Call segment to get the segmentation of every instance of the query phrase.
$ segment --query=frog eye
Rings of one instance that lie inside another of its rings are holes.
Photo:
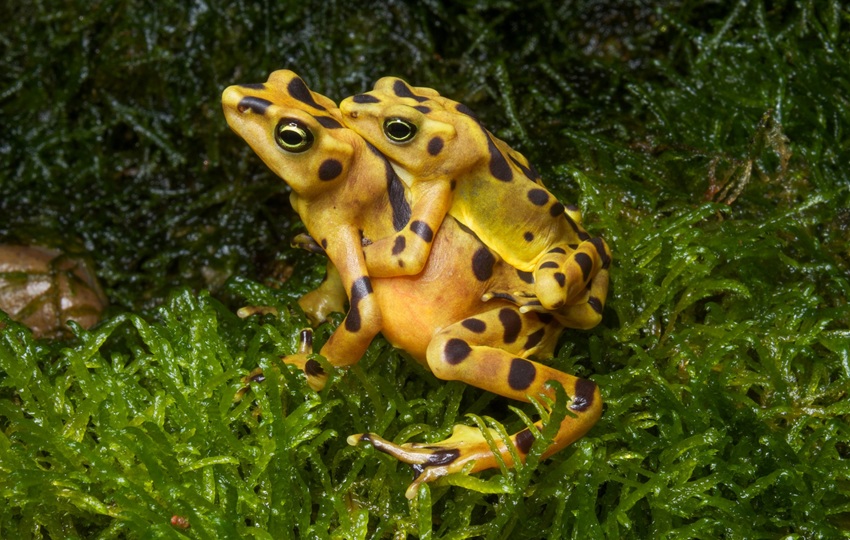
[[[386,136],[392,141],[398,143],[406,143],[413,139],[417,131],[417,127],[412,123],[404,119],[395,117],[396,118],[388,118],[383,125],[383,129]]]
[[[282,119],[275,128],[275,141],[283,150],[294,153],[300,153],[309,149],[312,145],[314,141],[314,136],[307,126],[298,120],[290,119]]]

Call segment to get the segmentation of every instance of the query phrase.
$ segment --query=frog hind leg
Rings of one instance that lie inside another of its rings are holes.
[[[494,309],[445,328],[430,343],[427,354],[429,366],[437,377],[446,380],[458,380],[509,398],[529,402],[529,396],[546,396],[554,401],[554,391],[545,384],[553,379],[562,385],[567,395],[572,396],[568,414],[543,456],[548,457],[583,436],[601,416],[602,401],[596,384],[522,357],[537,353],[551,353],[561,328],[551,322],[552,316],[535,313],[522,314],[515,306]],[[353,446],[362,441],[371,442],[375,448],[413,466],[416,476],[406,493],[408,498],[414,497],[420,484],[463,470],[471,463],[470,473],[498,467],[498,460],[480,429],[456,425],[450,438],[434,443],[407,443],[398,445],[371,434],[353,435],[347,439]],[[510,441],[523,462],[536,436],[528,428],[510,436]],[[494,437],[500,458],[510,467],[514,463],[511,451],[499,437]],[[539,430],[543,427],[539,420],[534,426]]]
[[[583,241],[573,249],[557,246],[551,249],[538,262],[534,271],[535,294],[545,310],[556,311],[567,305],[575,303],[583,294],[588,285],[599,272],[609,268],[611,260],[611,253],[606,243],[599,237]]]

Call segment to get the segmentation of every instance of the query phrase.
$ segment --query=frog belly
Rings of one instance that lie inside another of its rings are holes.
[[[447,219],[436,235],[429,259],[422,271],[418,275],[386,278],[374,278],[372,283],[382,314],[382,334],[394,346],[405,350],[421,363],[425,364],[425,352],[433,336],[443,328],[481,311],[496,306],[500,301],[483,302],[481,298],[490,283],[476,279],[472,269],[472,262],[475,252],[483,246],[477,239],[461,229],[453,219]]]

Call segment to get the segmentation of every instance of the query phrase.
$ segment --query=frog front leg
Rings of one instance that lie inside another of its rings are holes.
[[[596,423],[602,412],[601,396],[595,383],[565,373],[527,358],[531,354],[551,354],[560,329],[547,315],[534,313],[523,314],[514,306],[498,308],[449,326],[437,334],[428,347],[427,360],[436,377],[446,380],[459,380],[505,397],[528,402],[530,397],[555,399],[555,392],[545,384],[553,380],[560,383],[571,400],[567,417],[563,420],[553,441],[543,454],[544,459],[564,448],[582,436]],[[413,466],[417,476],[405,494],[413,499],[420,484],[462,470],[471,463],[470,473],[497,467],[499,462],[479,429],[456,425],[451,438],[435,443],[407,443],[398,445],[371,434],[354,435],[348,438],[349,443],[354,445],[367,440],[377,449]],[[537,435],[527,428],[511,435],[509,444],[513,445],[523,463]],[[511,452],[503,440],[494,437],[500,458],[510,467],[514,462]],[[543,427],[539,420],[535,425],[538,432]]]
[[[415,181],[411,187],[411,196],[414,201],[411,218],[406,227],[395,235],[381,239],[364,248],[369,274],[375,277],[391,277],[405,275],[415,275],[421,272],[430,254],[433,241],[452,203],[452,187],[450,182],[441,180],[435,181]]]
[[[336,367],[346,367],[354,364],[360,359],[376,334],[380,331],[382,324],[381,313],[374,294],[360,243],[359,231],[352,229],[338,232],[331,240],[325,239],[322,244],[338,273],[340,282],[349,299],[349,309],[344,319],[322,348],[320,354],[326,358],[330,364]],[[296,354],[284,357],[284,363],[296,365],[304,371],[311,387],[317,390],[323,388],[328,376],[318,363],[309,357],[309,352],[303,348]]]

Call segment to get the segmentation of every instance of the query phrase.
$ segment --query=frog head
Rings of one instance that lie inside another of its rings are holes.
[[[478,165],[486,155],[478,150],[483,144],[486,149],[485,135],[473,116],[463,114],[456,109],[457,103],[442,97],[433,89],[421,87],[412,87],[400,78],[384,77],[377,82],[372,91],[347,98],[340,105],[343,122],[382,152],[389,160],[416,178],[429,178],[459,174]]]
[[[266,83],[235,85],[225,89],[222,96],[223,111],[230,127],[247,142],[273,172],[279,176],[299,195],[306,196],[318,193],[346,177],[359,140],[357,135],[342,125],[340,112],[333,101],[322,95],[311,91],[300,77],[288,69],[272,72]]]

